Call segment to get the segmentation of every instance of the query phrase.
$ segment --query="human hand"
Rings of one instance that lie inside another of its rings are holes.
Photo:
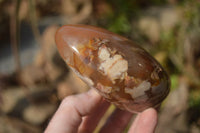
[[[101,118],[104,114],[108,108],[110,104],[103,99],[94,89],[91,89],[91,90],[85,93],[80,94],[66,97],[62,102],[60,106],[54,115],[48,126],[45,131],[45,133],[77,133],[75,132],[82,133],[89,133],[93,132]],[[155,109],[151,108],[150,108],[138,114],[131,126],[129,130],[129,133],[153,133],[155,129],[157,122],[157,113]],[[107,121],[100,131],[100,133],[119,133],[121,132],[125,129],[131,118],[132,114],[129,112],[118,109],[116,109]]]

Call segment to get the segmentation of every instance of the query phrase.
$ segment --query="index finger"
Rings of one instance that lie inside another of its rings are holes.
[[[85,93],[72,96],[70,96],[64,99],[53,117],[44,133],[53,133],[57,132],[62,133],[72,133],[77,132],[79,126],[82,120],[82,117],[90,114],[98,105],[101,102],[102,98],[94,89],[91,89],[91,90]]]

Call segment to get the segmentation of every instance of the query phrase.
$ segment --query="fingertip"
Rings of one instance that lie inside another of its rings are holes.
[[[157,116],[157,111],[153,108],[149,108],[145,110],[140,114],[149,114],[155,116]]]
[[[87,95],[93,96],[98,98],[102,98],[101,95],[97,92],[98,91],[94,89],[90,89],[87,93],[89,94]]]
[[[141,113],[141,116],[140,116],[144,123],[150,123],[151,122],[153,124],[157,124],[157,112],[154,108],[151,108],[147,109]]]
[[[146,110],[141,113],[140,119],[138,125],[138,129],[140,133],[141,131],[145,133],[153,133],[156,127],[157,123],[157,112],[154,108],[150,108]],[[147,128],[142,128],[145,127]]]
[[[129,133],[130,132],[139,133],[143,132],[141,133],[154,133],[157,123],[157,112],[154,108],[151,108],[147,109],[141,113],[139,114],[138,114],[137,118],[137,122],[134,123],[130,129]]]

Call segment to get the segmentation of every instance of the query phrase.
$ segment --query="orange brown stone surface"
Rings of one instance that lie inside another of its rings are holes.
[[[140,112],[147,108],[152,107],[158,107],[164,99],[169,93],[169,79],[166,73],[160,64],[149,54],[143,49],[130,40],[128,39],[103,29],[91,26],[81,25],[67,25],[62,27],[57,31],[56,36],[56,42],[59,52],[65,61],[72,70],[84,81],[92,88],[96,88],[101,95],[110,102],[114,104],[119,108],[127,110],[131,112]]]

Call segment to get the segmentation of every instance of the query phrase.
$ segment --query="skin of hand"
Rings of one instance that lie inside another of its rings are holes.
[[[45,133],[92,133],[98,124],[98,123],[108,108],[110,104],[103,99],[93,88],[89,91],[81,94],[69,96],[64,99],[61,103],[58,109],[51,120],[45,131]],[[130,127],[128,133],[153,133],[156,127],[157,123],[157,113],[155,109],[151,108],[148,109],[138,114],[134,121]],[[131,118],[133,114],[129,112],[118,109],[116,109],[111,115],[100,131],[100,133],[121,133],[125,129]]]

